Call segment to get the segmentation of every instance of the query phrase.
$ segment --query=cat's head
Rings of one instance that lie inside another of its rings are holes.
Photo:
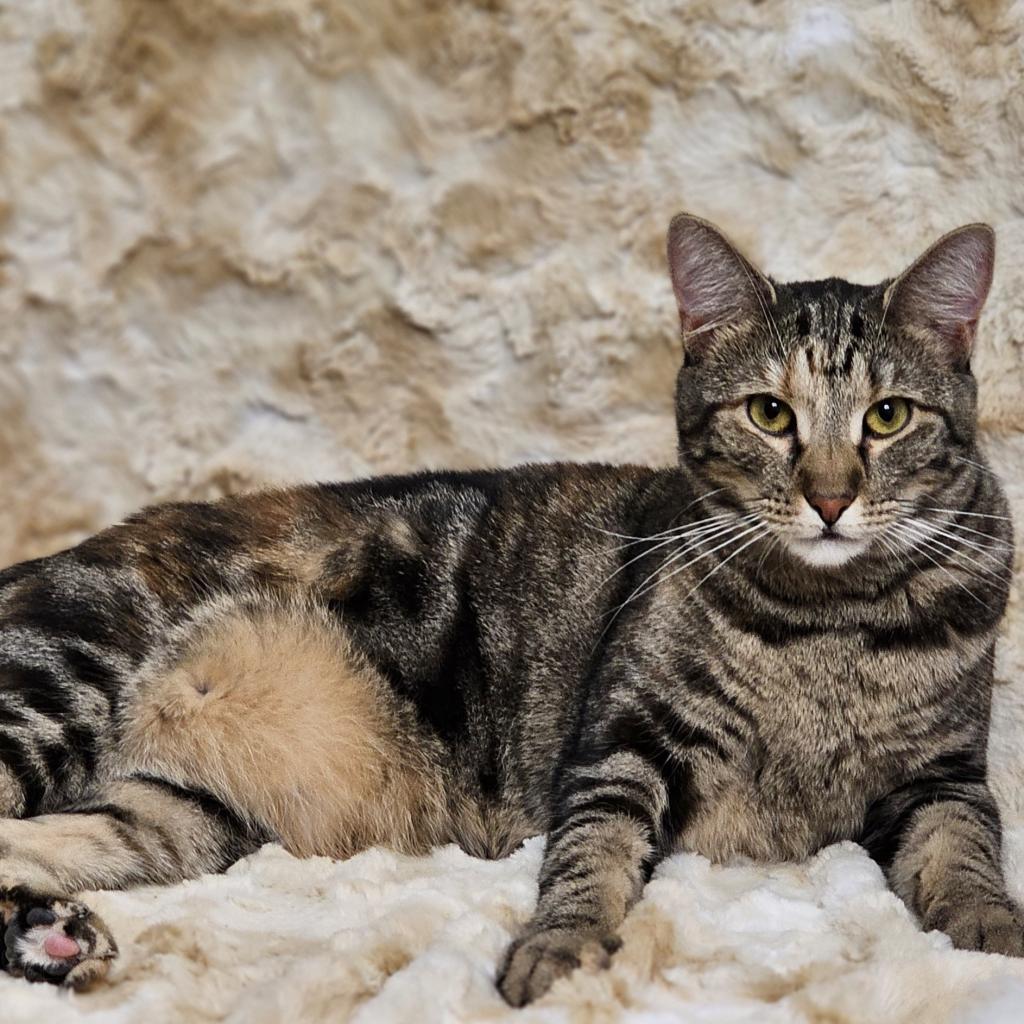
[[[901,545],[898,522],[912,507],[948,507],[943,496],[956,478],[960,460],[975,458],[976,388],[969,366],[976,325],[992,279],[995,234],[987,225],[972,224],[945,235],[897,278],[870,287],[834,279],[805,283],[778,284],[760,273],[713,225],[684,213],[673,220],[668,235],[669,266],[683,328],[685,357],[678,381],[676,406],[681,464],[720,500],[741,510],[805,563],[824,570],[886,546]]]

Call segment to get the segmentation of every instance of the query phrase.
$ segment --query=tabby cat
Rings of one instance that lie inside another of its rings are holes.
[[[943,929],[960,948],[1024,954],[1024,927],[1002,879],[1000,816],[985,779],[994,643],[1007,596],[1013,541],[1006,502],[976,443],[976,387],[969,366],[976,325],[991,280],[995,240],[988,226],[969,225],[943,237],[898,278],[869,288],[834,279],[782,285],[762,275],[712,224],[681,214],[668,231],[668,258],[686,349],[676,391],[679,463],[671,468],[557,464],[478,472],[442,472],[310,486],[148,509],[66,551],[0,572],[0,889],[8,972],[76,987],[102,976],[118,950],[105,925],[74,896],[81,890],[174,882],[225,867],[272,839],[299,855],[345,856],[375,843],[414,853],[451,841],[478,856],[503,857],[533,833],[548,833],[536,911],[500,966],[498,988],[511,1005],[527,1004],[580,964],[605,965],[618,944],[615,932],[661,858],[683,849],[714,858],[799,859],[836,840],[860,840],[925,927]]]

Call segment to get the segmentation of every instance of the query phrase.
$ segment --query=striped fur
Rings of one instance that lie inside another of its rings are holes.
[[[709,224],[685,217],[673,223],[669,258],[687,346],[676,394],[680,457],[674,468],[557,465],[373,479],[151,508],[65,552],[0,572],[0,893],[8,970],[74,986],[102,976],[117,950],[103,923],[73,898],[80,889],[169,882],[222,868],[272,838],[300,854],[346,855],[377,842],[415,853],[451,841],[480,856],[504,856],[535,831],[549,834],[535,914],[503,962],[498,985],[510,1003],[525,1004],[578,964],[605,965],[617,946],[616,930],[661,858],[678,849],[714,857],[801,858],[837,839],[861,839],[925,926],[944,928],[961,947],[1020,954],[1022,929],[1001,877],[999,815],[984,781],[994,637],[1007,597],[1012,536],[1004,497],[975,442],[975,395],[968,351],[990,273],[990,237],[979,227],[949,236],[898,279],[870,288],[834,281],[788,285],[768,281]],[[911,423],[892,439],[864,434],[864,411],[887,394],[913,402]],[[755,394],[775,395],[794,409],[794,430],[771,437],[754,423],[746,403]],[[846,501],[837,526],[823,527],[811,499]]]

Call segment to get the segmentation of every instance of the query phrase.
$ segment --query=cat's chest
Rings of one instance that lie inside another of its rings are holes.
[[[722,663],[722,672],[738,684],[754,712],[760,738],[767,744],[793,751],[802,763],[847,747],[867,758],[883,755],[893,744],[902,749],[906,739],[901,728],[910,719],[919,720],[924,706],[960,672],[962,657],[954,647],[943,647],[909,656],[905,649],[874,647],[859,634],[822,636],[770,650],[759,644],[744,653],[741,644],[733,647],[729,665]]]
[[[853,744],[866,753],[881,753],[893,742],[903,745],[892,732],[909,719],[919,721],[926,707],[933,707],[939,697],[973,665],[986,649],[983,637],[974,643],[959,637],[934,636],[933,642],[910,648],[897,638],[863,629],[837,628],[773,643],[756,634],[730,631],[716,637],[705,649],[705,660],[711,671],[750,712],[763,740],[785,744],[803,755]]]
[[[896,784],[927,756],[931,738],[941,730],[951,711],[952,692],[971,652],[944,644],[908,657],[906,650],[871,645],[862,634],[850,633],[819,636],[776,646],[734,640],[707,652],[708,664],[743,715],[729,758],[704,764],[699,772],[703,799],[682,844],[717,860],[740,854],[760,859],[801,858],[830,841],[857,837],[868,804]]]

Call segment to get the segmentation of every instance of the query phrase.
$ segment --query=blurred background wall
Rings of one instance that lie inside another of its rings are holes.
[[[841,274],[867,282],[896,272],[940,232],[971,219],[989,219],[1000,233],[997,276],[976,362],[983,386],[983,421],[996,450],[1024,427],[1024,169],[1023,7],[1000,0],[818,3],[626,0],[15,0],[0,4],[0,563],[57,549],[145,503],[171,497],[211,497],[261,483],[548,458],[666,460],[672,457],[671,389],[679,351],[674,307],[664,268],[663,237],[670,214],[684,208],[718,221],[768,272],[783,278]]]

